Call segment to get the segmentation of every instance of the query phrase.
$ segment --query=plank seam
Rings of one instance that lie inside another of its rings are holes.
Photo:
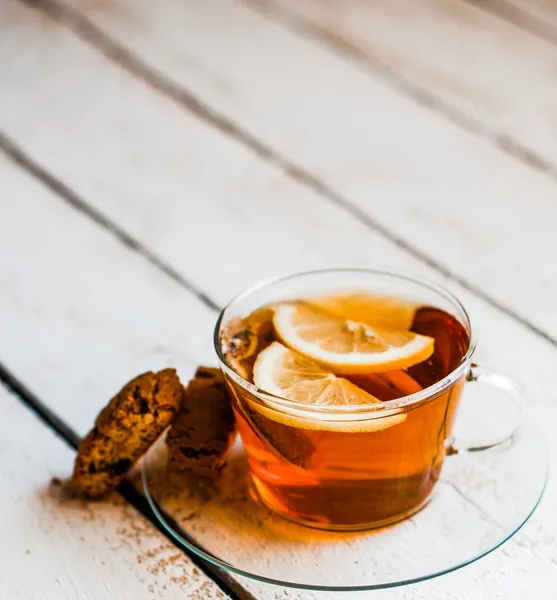
[[[146,499],[129,481],[124,481],[117,489],[118,494],[138,511],[145,518],[173,545],[181,550],[207,577],[213,581],[223,594],[231,600],[256,600],[251,594],[246,591],[225,572],[220,568],[205,561],[172,537],[158,521],[152,512]],[[74,450],[78,448],[80,441],[79,435],[66,423],[49,408],[19,379],[0,361],[0,382],[9,391],[22,402],[22,404],[50,429],[64,442]]]
[[[518,7],[510,5],[503,0],[460,0],[496,18],[512,25],[534,36],[552,44],[557,46],[557,28],[551,24],[545,22],[530,14],[524,10]]]
[[[275,4],[272,0],[235,0],[253,11],[305,37],[309,37],[321,45],[346,58],[365,73],[372,73],[401,95],[410,98],[417,104],[435,114],[443,116],[449,122],[491,144],[504,154],[533,169],[557,181],[557,164],[505,133],[489,126],[442,100],[439,96],[413,81],[385,63],[330,30]],[[461,0],[468,3],[474,0]]]
[[[84,214],[102,228],[108,231],[126,247],[141,256],[195,296],[206,306],[212,310],[219,311],[219,307],[209,296],[199,289],[190,281],[141,242],[129,234],[117,224],[88,203],[66,185],[28,157],[17,145],[0,131],[0,149],[18,166],[33,176],[58,197],[76,210]]]

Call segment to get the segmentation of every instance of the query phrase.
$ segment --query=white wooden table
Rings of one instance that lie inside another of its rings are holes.
[[[449,286],[470,309],[480,337],[478,360],[517,375],[531,392],[529,408],[544,429],[556,459],[557,271],[557,5],[553,0],[73,0],[0,0],[0,379],[0,480],[0,598],[9,600],[189,598],[334,599],[339,594],[297,592],[213,572],[178,549],[156,529],[140,495],[130,486],[108,503],[87,504],[62,498],[50,478],[69,474],[75,446],[107,399],[125,380],[143,370],[174,365],[186,379],[198,363],[215,363],[210,337],[217,309],[232,295],[261,277],[310,267],[340,265],[382,266],[416,272]],[[395,600],[557,598],[557,482],[554,478],[537,513],[517,537],[483,560],[450,575],[411,587],[343,596]]]

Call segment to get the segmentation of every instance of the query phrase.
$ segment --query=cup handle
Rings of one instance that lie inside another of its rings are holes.
[[[505,375],[472,363],[467,377],[467,381],[490,385],[506,392],[510,399],[514,401],[518,417],[522,407],[522,399],[524,394],[521,386],[513,379]],[[513,430],[499,439],[483,444],[470,445],[459,439],[451,438],[446,441],[446,452],[448,456],[459,454],[481,452],[497,448],[503,450],[505,450],[513,446],[517,438],[520,423],[520,419],[517,417],[517,422]]]

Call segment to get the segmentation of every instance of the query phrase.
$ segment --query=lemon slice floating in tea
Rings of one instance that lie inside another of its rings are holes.
[[[276,342],[274,342],[259,354],[254,366],[254,383],[263,390],[274,395],[299,402],[316,405],[357,405],[377,403],[381,401],[348,380],[338,376],[324,369],[318,364]]]
[[[276,333],[288,347],[310,359],[339,374],[357,374],[387,371],[407,368],[428,359],[434,351],[434,338],[417,334],[407,330],[393,330],[366,323],[347,319],[324,312],[310,304],[281,304],[275,309],[274,322]]]
[[[365,292],[353,292],[322,297],[312,298],[309,302],[311,306],[337,317],[378,326],[385,329],[396,330],[410,330],[417,310],[417,305],[405,300],[391,297],[387,297]]]
[[[336,406],[381,404],[381,401],[345,378],[337,376],[314,362],[287,348],[278,342],[274,342],[259,354],[254,366],[254,382],[260,389],[277,396],[307,404],[322,406]],[[297,407],[286,410],[284,406],[273,406],[272,401],[267,401],[267,405],[253,404],[252,408],[272,420],[299,429],[358,433],[380,431],[402,423],[407,417],[405,413],[360,420],[355,420],[349,415],[327,415],[327,419],[320,415],[309,415]]]

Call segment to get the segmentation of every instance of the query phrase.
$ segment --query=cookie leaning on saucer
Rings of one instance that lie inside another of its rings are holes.
[[[97,417],[94,428],[81,442],[76,459],[72,479],[78,491],[90,498],[100,498],[116,488],[137,461],[148,449],[173,420],[176,415],[184,393],[182,385],[174,369],[167,369],[157,372],[147,372],[131,380],[109,403]]]

